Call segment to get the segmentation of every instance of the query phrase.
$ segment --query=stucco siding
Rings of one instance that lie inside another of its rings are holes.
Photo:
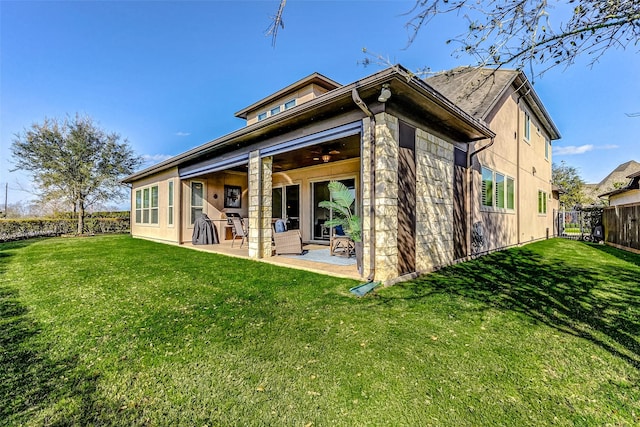
[[[474,160],[473,179],[473,223],[481,222],[484,234],[484,244],[480,251],[493,250],[541,239],[553,233],[553,210],[557,205],[552,197],[551,174],[551,146],[544,147],[549,139],[527,107],[515,94],[504,99],[504,102],[492,117],[489,126],[496,134],[493,145],[478,154]],[[513,179],[515,184],[515,194],[514,209],[481,206],[482,180],[481,170],[483,166]],[[546,193],[546,213],[538,213],[538,191]],[[525,113],[529,113],[529,139],[525,138]],[[488,140],[474,144],[476,149],[488,144]],[[545,149],[548,154],[545,159]]]
[[[179,209],[179,181],[177,168],[173,168],[160,173],[132,183],[131,196],[131,235],[135,237],[174,243],[179,243],[180,228],[178,221],[180,216]],[[136,194],[138,190],[150,189],[156,185],[158,189],[158,204],[157,211],[158,219],[157,223],[145,223],[137,220],[136,213]],[[174,194],[173,225],[169,225],[169,207],[168,202],[169,186],[169,182],[173,182],[174,190]]]
[[[609,197],[609,202],[610,206],[617,206],[627,204],[640,203],[640,190],[636,189],[630,189],[621,194],[613,195]]]

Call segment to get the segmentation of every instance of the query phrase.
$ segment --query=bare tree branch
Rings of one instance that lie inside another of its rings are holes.
[[[272,46],[275,47],[277,38],[278,31],[280,28],[284,29],[284,23],[282,17],[284,9],[286,5],[286,0],[280,0],[279,8],[275,16],[271,17],[272,23],[268,28],[266,32],[266,36],[271,36],[272,40]]]
[[[629,0],[568,0],[564,2],[544,0],[417,0],[410,14],[416,13],[405,26],[410,30],[409,44],[413,43],[422,28],[439,15],[454,13],[461,15],[468,21],[468,30],[446,42],[460,45],[453,55],[469,55],[475,58],[479,65],[500,67],[508,64],[520,69],[527,65],[533,69],[536,64],[548,67],[536,74],[541,74],[550,68],[562,64],[569,66],[581,55],[592,55],[591,66],[610,48],[627,48],[640,42],[640,2]],[[557,19],[565,10],[556,10],[557,5],[561,9],[569,9],[566,22],[553,29],[551,14]]]

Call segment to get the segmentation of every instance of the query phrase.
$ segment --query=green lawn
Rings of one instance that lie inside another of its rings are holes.
[[[215,426],[219,425],[356,426],[532,426],[539,425],[640,426],[640,257],[607,247],[566,240],[550,240],[487,256],[359,299],[347,292],[357,282],[119,236],[34,240],[0,245],[0,425],[154,425]]]

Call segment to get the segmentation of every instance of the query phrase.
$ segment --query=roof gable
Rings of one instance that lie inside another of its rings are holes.
[[[518,73],[511,70],[494,70],[482,68],[459,67],[452,70],[443,72],[426,79],[427,82],[461,108],[474,116],[485,119],[489,114],[504,92],[511,84]]]
[[[501,106],[501,99],[510,91],[514,93],[518,92],[525,100],[538,120],[548,133],[551,140],[560,139],[560,133],[524,74],[519,71],[513,70],[467,67],[457,67],[457,68],[439,73],[426,79],[429,84],[461,108],[476,118],[487,121],[493,112]]]

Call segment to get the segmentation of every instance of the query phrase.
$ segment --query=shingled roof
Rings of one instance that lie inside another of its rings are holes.
[[[598,183],[585,184],[583,187],[583,193],[587,199],[595,200],[599,197],[610,195],[617,187],[621,188],[625,188],[632,178],[636,177],[640,171],[640,163],[634,160],[631,160],[619,165]],[[620,187],[622,183],[626,185],[624,187]]]
[[[487,121],[489,117],[508,91],[517,92],[523,97],[541,124],[547,131],[551,140],[560,139],[560,133],[524,74],[515,70],[466,67],[457,67],[457,68],[439,73],[426,79],[427,83],[462,109],[476,118]]]
[[[494,70],[482,68],[459,67],[435,75],[426,79],[428,83],[464,110],[478,118],[485,119],[498,101],[506,87],[510,86],[519,72],[511,70]]]
[[[621,164],[617,167],[602,180],[598,185],[599,188],[611,187],[613,188],[615,183],[627,183],[631,177],[630,175],[640,172],[640,163],[634,160],[629,161]]]

